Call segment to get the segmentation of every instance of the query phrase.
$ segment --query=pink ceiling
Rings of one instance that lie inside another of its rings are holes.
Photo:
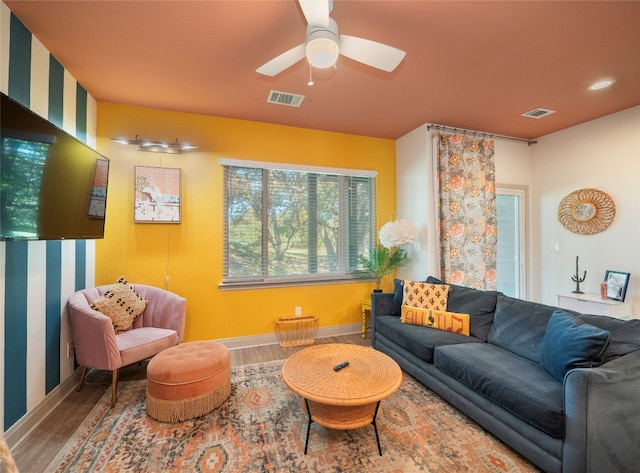
[[[396,71],[386,74],[341,56],[336,70],[314,71],[315,86],[308,87],[309,68],[304,60],[274,78],[259,75],[254,69],[287,49],[304,42],[305,20],[296,0],[228,1],[139,1],[3,0],[31,31],[97,100],[395,139],[427,122],[524,138],[533,138],[640,104],[640,1],[589,1],[359,1],[335,0],[333,15],[342,33],[387,43],[408,52]],[[306,95],[299,109],[265,103],[270,89]],[[588,84],[605,77],[615,78],[614,87],[596,92],[587,91]],[[519,116],[536,107],[552,109],[557,113],[539,120]]]

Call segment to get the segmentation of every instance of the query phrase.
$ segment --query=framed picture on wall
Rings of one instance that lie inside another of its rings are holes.
[[[135,166],[134,173],[134,223],[181,223],[181,170],[177,168],[170,168],[139,166]]]
[[[630,275],[630,273],[607,270],[605,274],[605,282],[607,286],[607,298],[613,300],[624,302],[625,298]]]

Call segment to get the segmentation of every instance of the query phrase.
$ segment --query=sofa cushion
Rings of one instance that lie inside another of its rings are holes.
[[[377,333],[398,345],[425,362],[433,363],[433,355],[435,347],[446,345],[465,343],[482,343],[480,340],[472,336],[467,336],[421,326],[405,324],[401,323],[400,317],[388,316],[377,316],[375,322],[375,329]]]
[[[563,385],[556,380],[536,363],[494,345],[483,343],[479,344],[461,344],[453,346],[442,346],[435,349],[434,365],[442,371],[513,414],[529,424],[555,438],[563,438],[564,431]]]
[[[606,316],[583,314],[578,314],[581,320],[586,323],[610,332],[610,344],[604,355],[603,363],[605,363],[619,357],[640,349],[640,320],[636,319],[630,320],[622,320]]]
[[[501,293],[494,291],[483,291],[472,288],[450,284],[446,310],[453,312],[470,314],[470,334],[475,337],[486,342],[492,323],[496,306],[497,295]],[[434,277],[430,276],[425,281],[438,284],[444,284],[444,282]]]
[[[470,336],[469,329],[469,314],[462,314],[444,311],[417,308],[417,307],[402,306],[401,311],[401,322],[404,323],[424,326],[432,328],[461,334],[466,336]]]
[[[419,281],[415,281],[404,279],[403,284],[404,289],[403,296],[402,305],[426,309],[443,310],[447,310],[447,302],[449,286],[445,284],[436,284]]]
[[[542,342],[548,321],[554,311],[555,307],[513,298],[500,294],[497,298],[497,302],[493,325],[489,333],[488,342],[494,344],[539,364]]]
[[[562,382],[566,373],[573,368],[599,366],[602,362],[604,354],[610,342],[610,333],[593,325],[586,324],[577,316],[566,312],[558,308],[550,317],[543,339],[540,361],[540,365],[557,380]]]

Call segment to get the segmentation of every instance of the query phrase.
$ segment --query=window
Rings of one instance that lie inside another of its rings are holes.
[[[349,271],[357,268],[358,255],[368,252],[372,244],[375,225],[375,173],[368,171],[318,168],[227,160],[220,160],[224,167],[224,284],[260,284],[349,278]]]
[[[525,223],[526,193],[524,189],[516,188],[496,188],[497,221],[498,229],[497,252],[497,290],[511,297],[520,298],[526,298],[526,261],[525,256],[526,240]]]

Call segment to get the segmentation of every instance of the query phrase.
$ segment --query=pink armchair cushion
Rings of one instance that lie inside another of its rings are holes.
[[[144,327],[132,330],[116,335],[117,342],[123,366],[131,364],[141,360],[149,358],[165,349],[173,346],[179,343],[177,334],[175,330],[150,327]]]
[[[179,341],[183,341],[186,316],[186,299],[166,290],[152,286],[137,284],[133,284],[132,287],[143,299],[147,300],[147,305],[145,311],[134,321],[133,328],[148,327],[154,327],[172,329],[178,333]]]

